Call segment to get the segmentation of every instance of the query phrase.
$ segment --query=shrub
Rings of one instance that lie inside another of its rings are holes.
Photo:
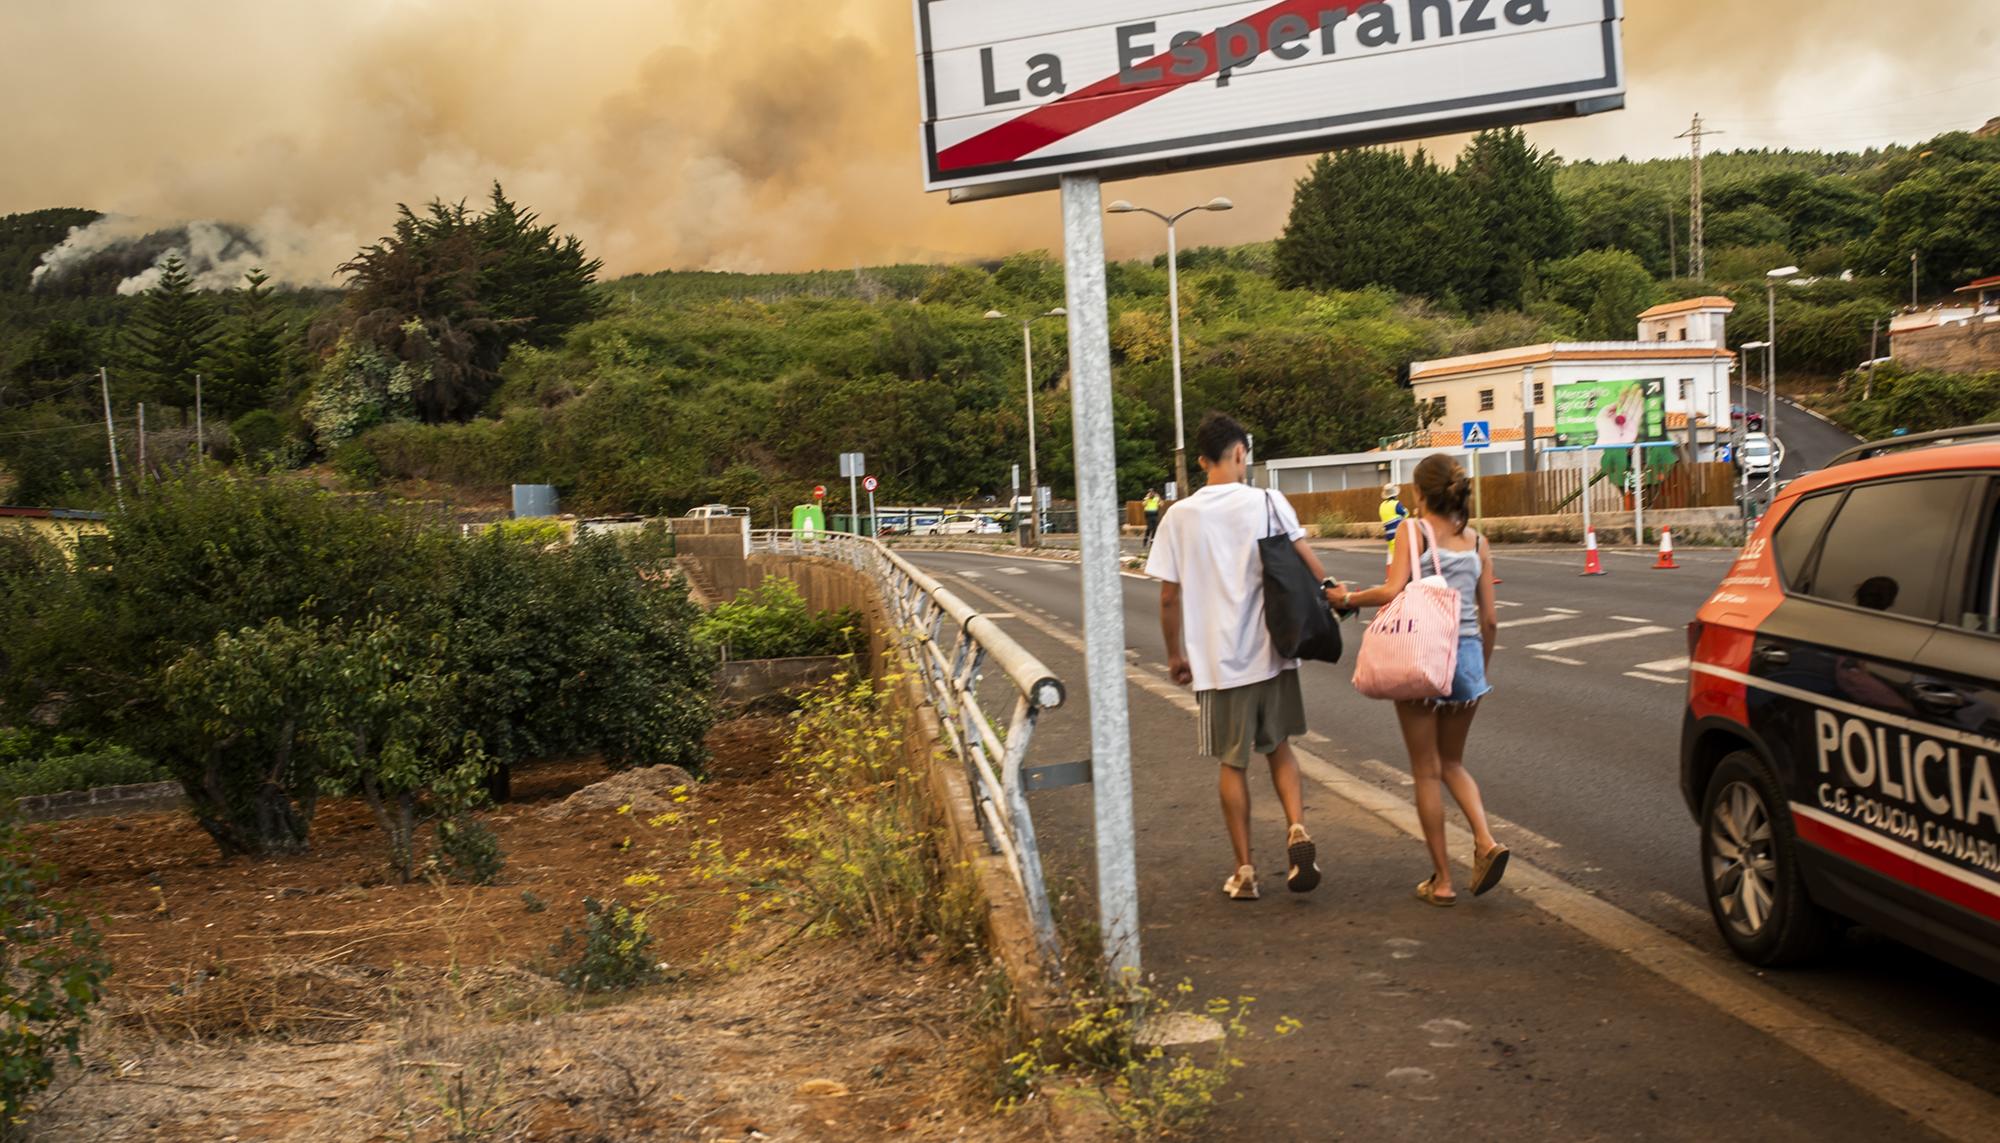
[[[465,815],[439,819],[435,826],[435,850],[432,860],[438,872],[449,879],[480,885],[490,885],[497,881],[506,858],[496,833],[481,821]]]
[[[597,992],[624,990],[649,983],[657,977],[657,969],[648,952],[653,939],[648,931],[646,914],[616,901],[601,902],[587,897],[584,901],[585,913],[584,930],[580,935],[566,927],[561,940],[552,951],[557,958],[575,958],[558,970],[557,979],[576,992]]]
[[[695,628],[699,640],[733,659],[787,658],[820,655],[856,654],[865,649],[864,629],[859,615],[850,609],[812,614],[794,582],[768,575],[758,587],[738,594],[734,601],[717,606]]]
[[[2000,421],[2000,373],[1964,374],[1908,369],[1890,363],[1878,369],[1867,398],[1854,400],[1836,414],[1844,425],[1867,440],[1884,439],[1900,430],[1913,433],[1943,429],[1978,423]],[[1865,382],[1851,377],[1846,385],[1850,393],[1861,389]]]
[[[59,1059],[79,1064],[78,1042],[112,966],[101,954],[99,934],[73,905],[47,895],[57,878],[52,868],[35,862],[27,844],[12,824],[0,822],[0,1139],[13,1138],[35,1105],[36,1096],[50,1085]]]
[[[0,800],[33,795],[164,780],[170,775],[155,763],[123,747],[105,743],[95,743],[65,735],[44,736],[21,730],[0,730]]]

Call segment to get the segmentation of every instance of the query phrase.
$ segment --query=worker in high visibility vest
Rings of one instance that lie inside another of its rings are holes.
[[[1162,498],[1157,490],[1149,489],[1142,503],[1145,522],[1144,547],[1150,548],[1156,535],[1163,506]]]
[[[1384,485],[1383,500],[1380,506],[1379,516],[1388,550],[1386,563],[1394,565],[1396,540],[1400,524],[1409,514],[1409,510],[1400,500],[1400,489],[1398,485],[1392,483]]]

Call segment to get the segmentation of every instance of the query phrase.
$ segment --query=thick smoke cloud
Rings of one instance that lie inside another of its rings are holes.
[[[582,238],[613,274],[663,268],[782,269],[989,256],[1060,243],[1050,196],[958,207],[919,192],[914,51],[907,0],[587,0],[350,0],[280,5],[254,0],[67,0],[0,7],[0,42],[9,46],[0,99],[16,111],[0,120],[0,212],[75,204],[118,215],[79,238],[76,251],[179,226],[191,245],[229,232],[188,220],[224,220],[243,227],[258,259],[283,282],[324,285],[340,262],[387,230],[394,203],[481,197],[492,181]],[[1627,28],[1633,91],[1626,113],[1534,129],[1537,140],[1572,158],[1676,154],[1674,136],[1697,110],[1728,132],[1722,146],[1856,147],[1976,125],[2000,111],[2000,6],[1951,0],[1909,0],[1896,8],[1894,35],[1871,36],[1883,9],[1860,0],[1791,4],[1725,0],[1630,0]],[[1189,243],[1268,239],[1280,226],[1302,161],[1283,161],[1120,186],[1117,195],[1166,204],[1228,194],[1240,209],[1190,226]],[[1148,254],[1162,247],[1157,229],[1125,218],[1109,223],[1113,254]],[[240,259],[216,248],[214,273],[239,271]]]

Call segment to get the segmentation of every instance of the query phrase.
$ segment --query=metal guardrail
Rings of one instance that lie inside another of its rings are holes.
[[[1004,859],[1025,894],[1040,951],[1053,964],[1058,956],[1058,942],[1026,791],[1034,775],[1024,775],[1024,764],[1039,715],[1062,705],[1067,695],[1061,680],[993,621],[876,539],[839,533],[762,530],[750,533],[750,553],[810,556],[839,561],[872,575],[880,587],[906,652],[918,669],[953,752],[965,766],[978,819],[990,849]],[[978,685],[988,664],[999,669],[1013,684],[1015,699],[1004,733],[980,705]]]

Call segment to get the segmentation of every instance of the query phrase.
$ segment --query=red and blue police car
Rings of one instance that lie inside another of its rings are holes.
[[[1821,950],[1844,921],[1859,922],[1978,974],[2000,981],[2000,425],[1903,437],[1858,448],[1785,487],[1689,630],[1691,671],[1682,747],[1682,792],[1699,822],[1704,881],[1717,928],[1739,956],[1760,966],[1798,962]]]

